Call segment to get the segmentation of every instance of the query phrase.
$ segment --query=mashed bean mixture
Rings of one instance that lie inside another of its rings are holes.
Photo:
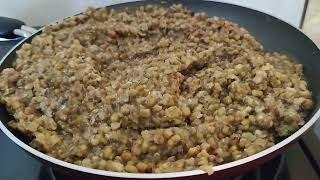
[[[279,138],[287,136],[296,131],[304,122],[304,118],[313,105],[311,94],[303,77],[303,66],[291,61],[287,56],[276,53],[267,53],[248,31],[233,23],[217,17],[208,17],[203,13],[194,13],[177,4],[167,8],[149,5],[133,10],[126,10],[119,12],[103,8],[98,10],[89,9],[81,15],[75,16],[45,28],[43,32],[34,38],[31,43],[25,43],[18,52],[18,56],[12,68],[4,69],[0,77],[0,85],[1,101],[15,118],[8,125],[20,131],[31,139],[31,146],[53,157],[82,166],[112,171],[138,173],[154,173],[192,170],[199,168],[211,173],[214,166],[247,157],[274,145]]]

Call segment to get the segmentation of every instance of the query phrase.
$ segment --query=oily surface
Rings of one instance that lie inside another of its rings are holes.
[[[18,130],[31,138],[31,146],[53,157],[82,166],[120,172],[169,172],[190,170],[199,168],[211,173],[212,166],[240,159],[254,154],[275,144],[277,139],[291,134],[304,124],[304,117],[313,104],[311,94],[303,77],[303,65],[293,63],[287,56],[276,53],[266,53],[261,45],[244,29],[233,23],[217,17],[208,17],[203,13],[192,13],[180,5],[174,5],[168,8],[148,6],[129,11],[117,12],[103,8],[99,10],[89,9],[84,13],[48,27],[29,44],[25,43],[18,52],[18,56],[12,68],[5,69],[0,75],[0,85],[1,101],[16,118],[9,123],[10,127]]]

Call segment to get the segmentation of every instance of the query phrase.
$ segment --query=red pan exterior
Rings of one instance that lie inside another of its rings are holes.
[[[164,178],[162,179],[169,180],[196,180],[194,179],[203,180],[232,180],[233,178],[250,171],[255,169],[259,166],[275,158],[284,152],[287,147],[297,142],[299,140],[297,139],[283,147],[263,157],[249,162],[235,167],[222,170],[215,172],[211,175],[205,174],[191,176],[171,178]],[[139,179],[129,178],[109,177],[91,174],[74,170],[60,166],[59,166],[48,161],[44,161],[44,160],[35,156],[32,156],[42,162],[45,166],[53,168],[54,172],[65,176],[74,178],[78,180],[122,180],[126,179],[131,180],[142,180],[141,178]]]

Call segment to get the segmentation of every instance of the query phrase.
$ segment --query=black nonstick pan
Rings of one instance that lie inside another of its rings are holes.
[[[147,0],[113,5],[109,7],[119,11],[127,7],[132,8],[148,4],[157,4],[163,6],[169,6],[174,3],[177,4],[182,4],[194,12],[204,12],[211,16],[215,16],[222,17],[236,23],[245,28],[263,45],[265,50],[270,52],[275,51],[286,54],[294,59],[299,63],[303,64],[305,76],[313,93],[315,104],[314,108],[311,113],[307,116],[305,125],[293,134],[275,145],[263,151],[249,157],[240,160],[213,167],[215,172],[210,176],[200,170],[170,173],[147,174],[129,173],[114,172],[92,169],[68,163],[51,157],[32,148],[17,134],[6,127],[7,122],[12,118],[8,113],[3,105],[0,106],[0,128],[11,140],[30,154],[47,165],[59,171],[70,174],[85,179],[122,179],[126,178],[145,179],[161,179],[165,178],[176,179],[193,179],[197,178],[206,179],[216,179],[223,178],[240,174],[257,166],[271,159],[281,153],[287,148],[289,144],[293,143],[316,122],[320,115],[319,107],[320,93],[320,84],[318,81],[320,77],[320,51],[316,45],[302,32],[289,24],[267,14],[250,9],[234,5],[209,1],[193,0],[174,0],[170,1],[156,0]],[[42,32],[40,31],[27,38],[16,46],[1,60],[0,68],[1,72],[5,68],[10,67],[15,59],[17,49],[19,49],[24,42],[30,42],[36,36]]]

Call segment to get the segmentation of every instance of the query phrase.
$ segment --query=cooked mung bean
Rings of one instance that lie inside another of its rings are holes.
[[[288,136],[304,124],[304,118],[313,105],[311,94],[303,77],[303,67],[282,54],[265,52],[262,46],[248,31],[229,21],[216,17],[208,17],[203,13],[193,13],[180,5],[174,5],[168,8],[148,5],[131,11],[116,12],[105,8],[96,10],[91,8],[84,13],[47,27],[29,43],[25,43],[18,52],[18,56],[13,66],[2,71],[0,78],[1,101],[8,109],[15,119],[9,122],[10,127],[20,131],[32,139],[31,146],[55,158],[87,167],[122,172],[140,173],[185,171],[199,168],[212,174],[212,166],[247,157],[274,145],[279,137]]]

